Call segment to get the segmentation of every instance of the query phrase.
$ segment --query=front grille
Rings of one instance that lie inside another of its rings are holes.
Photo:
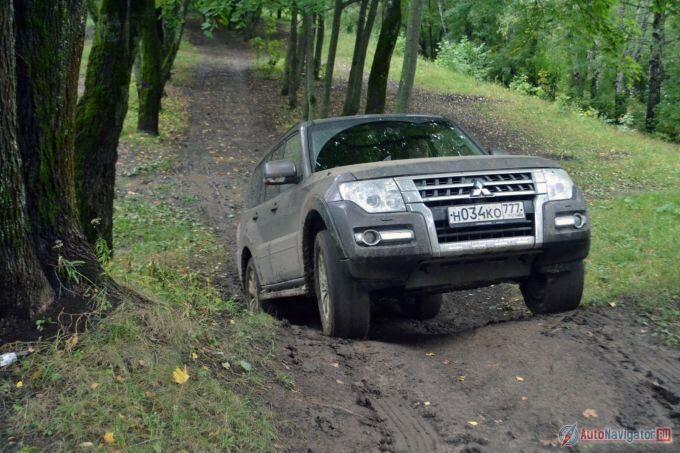
[[[427,203],[436,201],[469,199],[478,180],[490,192],[492,197],[518,197],[535,194],[535,187],[531,172],[508,172],[506,173],[453,175],[422,178],[413,179],[413,182],[418,190],[423,201]]]

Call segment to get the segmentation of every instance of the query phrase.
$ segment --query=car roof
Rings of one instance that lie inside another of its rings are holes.
[[[446,119],[439,115],[421,114],[370,114],[366,115],[358,115],[326,118],[303,122],[300,124],[309,127],[309,126],[333,123],[341,124],[345,123],[350,124],[356,124],[373,121],[408,121],[419,120],[421,121],[430,119],[435,120],[441,120]]]

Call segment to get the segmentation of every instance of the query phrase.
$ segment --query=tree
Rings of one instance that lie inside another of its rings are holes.
[[[113,203],[118,141],[127,111],[129,88],[143,3],[135,2],[133,7],[128,0],[102,0],[87,69],[84,93],[77,106],[76,127],[75,173],[77,198],[81,225],[89,242],[94,245],[100,238],[105,240],[108,247],[112,251]]]
[[[662,66],[663,52],[665,44],[665,23],[668,11],[668,7],[667,0],[655,0],[652,4],[653,11],[651,52],[649,64],[649,76],[648,85],[647,106],[645,120],[645,127],[647,131],[654,131],[656,124],[656,108],[661,100],[661,89],[663,78],[663,70]]]
[[[26,280],[25,284],[37,298],[24,305],[25,300],[6,300],[7,293],[1,292],[3,311],[19,312],[24,316],[35,316],[51,307],[50,289],[43,284],[45,278],[53,289],[62,288],[71,283],[62,281],[59,272],[65,262],[77,270],[82,279],[113,295],[119,289],[105,274],[80,228],[76,206],[73,170],[74,165],[75,113],[79,69],[84,33],[85,5],[81,0],[56,0],[49,2],[37,0],[15,1],[15,54],[16,94],[14,101],[16,116],[16,148],[11,143],[12,139],[2,140],[11,144],[3,151],[2,170],[8,178],[2,180],[3,195],[9,187],[16,196],[7,204],[8,218],[3,220],[2,232],[9,231],[8,240],[28,237],[31,245],[18,243],[15,253],[20,261],[9,265],[15,272],[9,278],[16,278],[18,271]],[[12,128],[12,99],[6,97],[1,115],[3,119],[3,138]],[[21,211],[21,186],[16,176],[16,149],[20,156],[25,200],[23,221]],[[6,52],[6,41],[2,47],[3,82],[11,80],[5,68],[11,67],[11,55]],[[29,245],[40,267],[40,273],[35,269],[35,261],[30,256]],[[3,239],[3,256],[7,254]],[[7,14],[8,8],[2,7],[3,14]]]
[[[320,72],[321,62],[323,47],[325,32],[325,21],[324,17],[325,13],[321,13],[316,16],[316,41],[314,53],[314,80],[320,80]]]
[[[156,8],[155,0],[139,0],[145,5],[141,18],[140,70],[137,84],[139,104],[137,130],[155,136],[159,136],[159,119],[163,90],[162,65],[163,61],[161,39],[162,26],[160,22],[161,10]]]
[[[313,119],[314,85],[314,27],[313,14],[310,10],[304,13],[304,20],[303,31],[305,38],[303,41],[305,44],[304,48],[306,65],[305,68],[305,86],[304,93],[303,120],[309,120]]]
[[[345,115],[354,115],[359,111],[363,79],[363,75],[368,45],[376,14],[379,0],[361,0],[359,16],[356,32],[355,43],[347,88],[346,96],[342,114]]]
[[[329,112],[330,99],[337,46],[339,38],[342,12],[351,3],[341,0],[334,0],[333,15],[330,38],[325,70],[320,111],[320,117],[327,117]]]
[[[396,101],[396,111],[400,113],[408,111],[411,92],[414,84],[419,44],[419,38],[423,0],[411,0],[408,17],[406,41],[402,70]]]
[[[297,3],[293,0],[291,7],[291,14],[290,27],[287,52],[286,56],[284,72],[284,83],[280,94],[289,96],[289,107],[295,107],[296,103],[296,84],[299,73],[296,73],[298,65],[298,55],[297,51],[298,41],[297,31],[298,13]]]
[[[385,107],[385,102],[388,78],[391,60],[398,36],[401,24],[401,4],[400,0],[386,0],[381,28],[371,69],[368,82],[367,95],[366,113],[384,113]]]
[[[26,197],[17,138],[16,95],[16,76],[15,69],[14,14],[12,2],[0,2],[0,318],[11,315],[25,318],[45,310],[53,298],[54,294],[41,268],[33,248],[26,206]]]

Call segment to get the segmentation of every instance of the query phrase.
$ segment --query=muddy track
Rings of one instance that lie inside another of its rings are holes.
[[[680,433],[680,353],[655,344],[644,326],[633,319],[630,309],[585,309],[564,315],[533,317],[525,310],[516,287],[505,285],[450,294],[441,315],[428,323],[403,320],[387,310],[375,310],[369,341],[332,340],[320,335],[315,305],[304,300],[289,301],[280,305],[279,316],[286,320],[278,346],[279,360],[289,369],[296,384],[293,391],[273,383],[263,400],[280,416],[281,448],[291,452],[364,451],[540,451],[556,448],[556,431],[567,422],[593,427],[615,426],[631,428],[672,427]],[[228,264],[234,251],[235,218],[242,206],[240,191],[256,161],[278,132],[275,126],[282,102],[275,83],[254,78],[250,74],[251,57],[244,42],[221,35],[209,40],[192,28],[188,36],[201,53],[203,61],[185,91],[190,101],[190,129],[183,148],[184,167],[176,175],[181,190],[203,221],[215,228],[224,243]],[[470,129],[478,129],[489,147],[502,137],[507,149],[521,148],[526,141],[519,138],[507,147],[516,135],[498,128],[484,135],[484,119],[475,117],[474,102],[456,102],[455,98],[431,94],[427,98],[434,111],[465,119]],[[227,294],[237,294],[237,280],[232,264],[225,266]],[[595,451],[621,451],[618,446],[596,446]],[[649,450],[673,450],[672,446],[653,446]],[[597,417],[585,417],[586,408],[595,410]]]

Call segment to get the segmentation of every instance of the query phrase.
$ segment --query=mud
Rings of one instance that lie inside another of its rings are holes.
[[[403,320],[388,308],[375,308],[370,339],[361,342],[322,337],[314,302],[303,300],[281,301],[278,313],[284,324],[277,348],[278,359],[288,368],[295,382],[293,390],[272,383],[262,399],[279,416],[282,450],[294,452],[367,451],[417,452],[538,451],[558,448],[556,434],[562,425],[577,422],[580,426],[642,428],[665,426],[680,434],[680,353],[656,344],[645,324],[639,321],[632,304],[610,310],[587,308],[563,315],[532,317],[525,309],[517,289],[510,284],[450,294],[440,315],[429,323]],[[183,165],[174,176],[179,186],[178,195],[206,223],[214,228],[224,244],[225,260],[219,267],[227,296],[239,293],[233,260],[235,221],[242,204],[240,190],[257,160],[280,131],[288,116],[276,82],[256,78],[251,71],[252,59],[245,43],[222,34],[208,40],[195,27],[187,34],[204,58],[191,83],[181,88],[190,101],[190,129],[181,149]],[[426,104],[431,111],[456,117],[488,147],[501,147],[514,151],[526,149],[533,142],[476,113],[475,104],[489,101],[421,92],[414,109],[421,111]],[[590,445],[579,449],[598,451],[621,451],[621,445]],[[635,450],[673,451],[673,445],[639,447]],[[344,94],[339,89],[333,96],[336,110]]]

